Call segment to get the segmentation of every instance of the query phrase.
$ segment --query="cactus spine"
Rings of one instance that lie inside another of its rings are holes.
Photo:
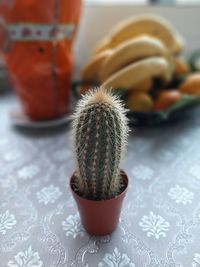
[[[76,177],[74,182],[77,192],[81,195],[89,199],[99,200],[100,199],[108,199],[113,197],[119,193],[121,189],[121,180],[119,167],[123,153],[126,147],[128,131],[127,120],[125,113],[126,111],[118,98],[102,88],[98,88],[91,91],[84,96],[82,100],[79,101],[73,119],[73,129],[74,145],[78,168]]]

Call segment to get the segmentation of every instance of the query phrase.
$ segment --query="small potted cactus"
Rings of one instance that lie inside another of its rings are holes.
[[[123,106],[120,100],[110,92],[102,88],[96,88],[85,95],[78,103],[73,117],[72,132],[75,153],[77,164],[77,169],[71,177],[70,184],[73,196],[77,204],[82,223],[88,233],[95,235],[103,235],[108,234],[114,231],[118,223],[122,202],[126,193],[128,185],[128,179],[126,174],[119,167],[126,147],[128,134],[129,130],[126,116],[125,115],[126,111]]]

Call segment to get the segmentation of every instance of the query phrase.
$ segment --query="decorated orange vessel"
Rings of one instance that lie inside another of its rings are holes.
[[[44,0],[40,1],[30,0],[2,0],[0,3],[0,12],[5,21],[7,28],[9,43],[7,39],[5,42],[10,45],[4,53],[4,57],[13,86],[22,103],[25,114],[30,118],[34,120],[46,120],[56,118],[62,116],[68,112],[70,107],[70,84],[72,69],[72,45],[80,15],[81,5],[81,0]]]

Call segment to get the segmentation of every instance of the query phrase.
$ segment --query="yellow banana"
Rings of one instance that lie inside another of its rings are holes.
[[[113,53],[105,60],[102,68],[99,73],[100,79],[102,82],[104,81],[111,75],[125,66],[136,61],[147,57],[158,56],[163,56],[172,66],[174,61],[172,56],[168,49],[164,46],[162,42],[155,38],[148,36],[142,36],[137,38],[129,40],[128,40],[122,43],[114,49],[113,48]]]
[[[99,69],[101,69],[102,65],[107,57],[112,54],[112,50],[105,50],[98,54],[93,56],[90,60],[85,66],[82,70],[81,74],[82,80],[88,82],[88,83],[89,84],[80,86],[79,93],[80,95],[83,94],[91,88],[93,82],[100,80],[99,79],[98,73],[99,75]],[[91,86],[90,84],[91,81]]]
[[[146,80],[144,80],[140,83],[135,86],[134,88],[130,88],[130,91],[139,92],[146,92],[150,91],[153,85],[153,80],[154,79],[150,78]]]
[[[102,86],[106,88],[121,89],[132,89],[136,88],[138,84],[145,80],[155,77],[159,77],[165,81],[169,81],[171,78],[171,72],[169,64],[164,58],[160,57],[151,57],[149,58],[143,59],[135,63],[131,64],[124,68],[120,70],[108,78],[102,85]]]
[[[93,56],[91,59],[85,66],[82,70],[81,75],[82,79],[86,81],[90,81],[94,80],[98,78],[98,73],[101,66],[107,57],[111,55],[112,54],[112,50],[105,50],[98,54]]]
[[[114,28],[110,35],[105,38],[96,49],[96,52],[99,52],[109,48],[113,48],[117,46],[126,40],[142,35],[146,34],[156,38],[162,41],[170,51],[174,54],[180,53],[183,48],[183,40],[182,38],[167,20],[157,15],[139,15],[128,19],[119,24],[116,28]]]

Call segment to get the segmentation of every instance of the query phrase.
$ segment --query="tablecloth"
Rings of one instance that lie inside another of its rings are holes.
[[[68,184],[71,175],[75,168],[74,160],[72,154],[70,131],[69,126],[62,127],[58,129],[47,129],[42,131],[19,129],[13,127],[8,114],[12,109],[16,101],[14,97],[9,95],[1,95],[0,100],[0,267],[135,267],[200,267],[200,115],[199,107],[189,117],[185,117],[178,122],[160,127],[132,129],[129,140],[128,151],[122,165],[129,177],[130,183],[126,199],[125,198],[118,227],[113,234],[101,237],[89,236],[81,225],[76,205],[71,195]]]

